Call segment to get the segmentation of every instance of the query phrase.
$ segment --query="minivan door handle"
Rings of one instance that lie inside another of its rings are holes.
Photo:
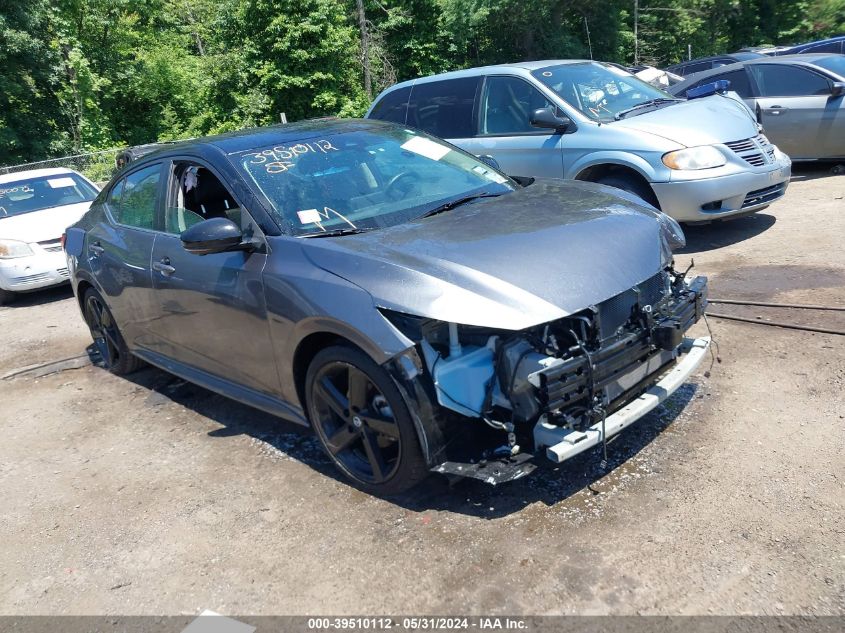
[[[100,241],[89,244],[88,248],[89,252],[94,256],[98,256],[102,254],[105,250],[102,246]]]
[[[163,276],[169,276],[176,272],[176,269],[170,265],[170,260],[168,257],[164,257],[158,262],[154,262],[152,265],[153,270],[160,272]]]
[[[775,115],[779,115],[783,113],[789,109],[779,105],[775,105],[764,109],[766,114]]]

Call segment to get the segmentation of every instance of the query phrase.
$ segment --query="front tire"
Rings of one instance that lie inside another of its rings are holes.
[[[101,365],[115,375],[126,375],[138,370],[144,363],[132,354],[129,350],[113,316],[99,293],[93,288],[88,288],[83,297],[84,315],[92,336],[95,346],[101,357]]]
[[[628,175],[617,173],[611,173],[596,180],[597,183],[606,185],[624,190],[637,196],[650,205],[660,210],[659,204],[655,195],[650,186],[646,183]]]
[[[406,404],[397,387],[387,372],[361,351],[345,346],[333,346],[320,351],[311,362],[306,375],[305,392],[309,420],[324,449],[340,471],[357,487],[371,494],[390,496],[406,491],[427,477],[428,472],[416,431]]]

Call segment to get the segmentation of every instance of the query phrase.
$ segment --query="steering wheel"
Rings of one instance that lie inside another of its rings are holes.
[[[420,178],[418,174],[407,171],[402,171],[393,176],[386,184],[384,188],[385,195],[392,200],[397,200],[409,193],[414,186],[419,182]]]

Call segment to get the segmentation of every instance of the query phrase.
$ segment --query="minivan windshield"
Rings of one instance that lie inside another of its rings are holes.
[[[584,62],[551,66],[532,71],[532,75],[562,98],[567,103],[592,119],[607,122],[615,120],[619,114],[647,103],[675,103],[676,98],[624,71],[609,65],[593,62]]]
[[[96,189],[84,179],[73,173],[62,173],[55,175],[45,176],[0,183],[0,221],[5,217],[14,216],[50,208],[92,201],[98,193]]]
[[[475,158],[435,138],[419,132],[397,126],[383,129],[356,129],[340,132],[334,131],[294,143],[263,148],[237,154],[234,161],[252,183],[256,185],[271,203],[283,226],[294,236],[316,236],[385,228],[438,212],[449,211],[460,204],[480,198],[511,192],[518,187],[513,181]]]

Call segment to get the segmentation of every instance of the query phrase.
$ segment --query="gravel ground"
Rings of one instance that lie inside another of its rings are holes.
[[[710,318],[721,362],[707,363],[670,401],[610,443],[610,471],[601,471],[597,451],[497,489],[469,481],[450,487],[439,477],[398,502],[369,497],[340,481],[309,432],[149,368],[125,380],[90,366],[41,377],[27,375],[0,381],[0,499],[0,614],[195,614],[206,608],[230,614],[414,613],[550,614],[845,614],[845,548],[843,443],[845,439],[845,346],[841,337]],[[680,266],[694,258],[697,273],[710,275],[712,297],[845,305],[845,177],[797,169],[786,198],[760,214],[723,224],[690,227]],[[0,376],[20,367],[83,355],[90,339],[68,289],[35,294],[0,310]],[[718,306],[718,312],[845,329],[843,314]]]

